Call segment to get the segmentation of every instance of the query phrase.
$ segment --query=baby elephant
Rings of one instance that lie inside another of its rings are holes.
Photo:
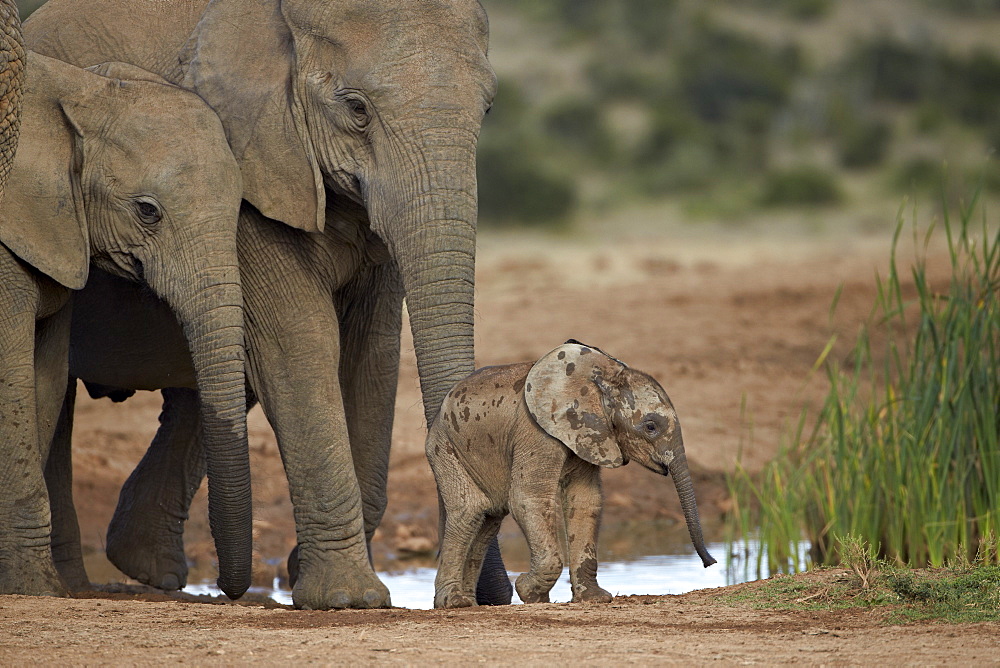
[[[673,476],[693,544],[706,567],[717,562],[705,548],[677,415],[666,393],[654,379],[591,346],[571,340],[534,362],[482,368],[457,384],[448,394],[426,438],[426,450],[441,497],[443,521],[440,563],[435,585],[435,608],[467,607],[475,604],[474,589],[487,545],[496,533],[504,516],[510,511],[526,536],[531,556],[530,572],[518,576],[515,589],[525,603],[549,601],[548,593],[562,572],[559,541],[560,517],[565,523],[573,601],[612,601],[612,595],[597,585],[597,538],[601,507],[600,467],[614,468],[634,460],[656,473]]]

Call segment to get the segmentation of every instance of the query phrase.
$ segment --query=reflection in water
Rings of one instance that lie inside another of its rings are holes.
[[[601,563],[598,572],[599,585],[615,595],[644,594],[658,595],[683,593],[698,589],[723,586],[728,583],[724,566],[725,543],[713,543],[708,546],[711,553],[719,555],[720,564],[705,569],[696,554],[647,556],[631,561]],[[433,608],[434,581],[436,570],[423,567],[407,570],[379,573],[380,578],[390,590],[393,606],[415,609]],[[552,602],[567,602],[572,598],[568,574],[566,571],[550,592]],[[255,588],[251,590],[268,594],[278,602],[291,605],[291,592],[286,589],[263,590]],[[212,584],[188,585],[184,591],[193,594],[220,594],[219,590]],[[520,571],[509,574],[513,579]],[[515,593],[515,602],[520,602]]]
[[[602,587],[616,595],[646,594],[651,595],[681,594],[698,589],[717,587],[743,582],[756,576],[757,555],[753,549],[746,550],[739,544],[740,555],[728,554],[719,526],[705,525],[706,535],[715,538],[706,546],[719,563],[705,569],[693,548],[683,523],[660,520],[606,524],[601,530],[598,579]],[[435,571],[432,558],[415,562],[393,560],[387,563],[376,563],[380,578],[389,587],[393,606],[415,609],[430,609],[433,605]],[[512,579],[528,569],[529,555],[525,541],[514,524],[507,520],[501,531],[502,552]],[[103,573],[96,562],[88,562],[87,568],[93,582],[105,582],[119,580],[121,575],[100,555],[108,573]],[[279,603],[292,605],[291,592],[275,581],[273,589],[253,587],[250,591],[268,595]],[[191,594],[221,595],[211,575],[204,573],[202,582],[189,585],[184,591]],[[566,569],[549,595],[553,602],[565,602],[571,599],[568,573]],[[808,542],[800,544],[803,560],[808,551]],[[191,572],[192,579],[199,576]]]

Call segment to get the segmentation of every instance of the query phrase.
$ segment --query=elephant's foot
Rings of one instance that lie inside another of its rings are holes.
[[[149,521],[150,517],[141,513],[123,511],[118,507],[109,526],[107,537],[106,554],[111,563],[128,576],[142,583],[165,590],[179,590],[186,585],[188,568],[183,545],[183,522],[162,516],[162,521]]]
[[[44,551],[4,547],[0,547],[0,594],[12,594],[50,596],[67,596],[68,592],[62,581],[51,559],[49,548],[46,544]]]
[[[529,572],[516,577],[515,587],[519,597],[525,603],[546,603],[550,602],[549,593],[554,582],[541,582]]]
[[[614,598],[612,594],[600,587],[595,582],[584,585],[576,585],[572,586],[573,592],[572,602],[610,603]]]
[[[61,561],[57,559],[55,563],[58,573],[68,589],[72,592],[81,592],[90,591],[93,589],[88,576],[81,560],[73,559]]]
[[[456,589],[452,589],[435,594],[434,607],[438,609],[461,608],[477,606],[475,597],[468,593],[462,592]]]
[[[347,555],[337,552],[327,551],[320,553],[300,546],[293,551],[295,576],[292,588],[292,596],[295,607],[301,609],[383,608],[391,607],[389,590],[376,576],[363,552],[358,560],[353,560]],[[293,556],[289,557],[290,577],[293,569]]]

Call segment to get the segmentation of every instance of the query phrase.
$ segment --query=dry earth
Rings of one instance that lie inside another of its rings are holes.
[[[756,469],[775,453],[785,427],[824,395],[823,376],[809,373],[831,336],[839,336],[833,355],[844,355],[873,304],[876,267],[884,270],[888,256],[888,237],[765,238],[733,232],[681,238],[643,237],[598,242],[485,236],[481,239],[477,291],[477,362],[482,365],[534,359],[571,336],[597,346],[659,378],[679,408],[703,518],[711,534],[729,506],[722,478],[742,450],[743,464]],[[766,612],[720,602],[718,589],[677,596],[618,598],[610,607],[553,604],[459,611],[292,611],[272,604],[210,605],[132,591],[79,600],[0,596],[0,664],[182,661],[209,664],[256,662],[382,663],[475,662],[570,664],[711,662],[981,664],[1000,660],[997,625],[887,627],[872,612]],[[75,429],[75,491],[86,550],[97,554],[121,484],[140,457],[156,426],[158,394],[145,393],[120,406],[81,395]],[[436,503],[432,476],[423,456],[423,422],[411,343],[405,333],[386,519],[375,540],[376,566],[383,570],[408,549],[428,548],[436,537]],[[283,560],[294,540],[287,489],[273,435],[257,408],[250,420],[259,582],[283,576]],[[679,520],[676,494],[659,478],[634,466],[605,475],[606,525],[637,519]],[[187,549],[195,571],[210,575],[212,557],[202,489],[187,528]],[[94,581],[123,581],[115,570],[91,570]],[[830,304],[842,284],[839,306],[831,318]],[[930,272],[943,277],[943,261]]]

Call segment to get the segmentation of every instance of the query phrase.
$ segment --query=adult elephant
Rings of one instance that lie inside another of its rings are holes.
[[[18,143],[24,79],[25,51],[21,31],[18,9],[14,0],[0,0],[0,80],[0,199],[13,164],[14,157]]]
[[[367,545],[383,514],[398,360],[402,299],[407,301],[427,421],[434,416],[450,386],[473,370],[473,299],[476,207],[475,152],[481,121],[495,93],[495,77],[487,61],[488,22],[478,0],[211,0],[181,0],[155,3],[114,0],[51,0],[25,22],[26,41],[34,49],[84,66],[113,58],[140,65],[200,94],[220,114],[243,175],[244,201],[238,238],[244,295],[250,383],[275,431],[288,478],[296,522],[298,574],[292,597],[299,608],[389,606],[389,594],[370,566]],[[187,506],[201,476],[191,392],[170,389],[154,446],[126,485],[109,533],[108,552],[127,573],[163,587],[182,586],[186,573],[180,533]],[[132,313],[131,322],[161,321],[154,331],[125,325],[119,340],[99,326],[74,322],[72,371],[84,379],[124,389],[188,387],[186,355],[168,342],[170,318],[163,308]],[[509,603],[511,591],[495,542],[480,584],[483,602]],[[139,308],[123,284],[110,279],[94,285],[93,301]],[[135,495],[159,479],[158,495]]]

